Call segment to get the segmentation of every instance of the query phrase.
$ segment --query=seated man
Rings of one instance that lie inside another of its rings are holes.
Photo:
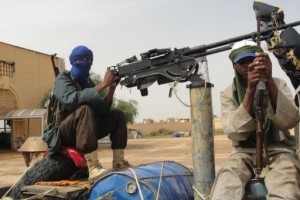
[[[124,150],[127,145],[127,126],[123,111],[118,110],[111,110],[111,106],[115,90],[118,83],[117,78],[112,70],[106,71],[102,82],[95,86],[89,77],[91,68],[93,61],[93,54],[91,50],[84,46],[79,46],[74,49],[69,57],[72,67],[70,71],[61,73],[56,77],[53,92],[53,96],[58,102],[57,108],[48,108],[48,112],[52,112],[52,121],[49,122],[49,130],[58,126],[59,138],[60,136],[61,146],[67,146],[74,147],[86,154],[89,171],[89,179],[93,179],[105,171],[98,160],[97,147],[98,149],[98,140],[110,134],[111,146],[113,153],[113,162],[112,164],[113,170],[121,170],[130,166],[128,162],[124,159]],[[109,92],[105,98],[101,98],[99,93],[106,89],[107,87]]]
[[[269,166],[269,170],[264,177],[265,184],[268,191],[266,199],[300,199],[300,164],[295,149],[295,141],[293,136],[289,134],[289,129],[291,129],[299,123],[299,114],[298,109],[295,104],[290,90],[284,81],[280,79],[272,77],[272,64],[267,53],[264,53],[254,42],[248,41],[243,41],[235,43],[229,56],[232,62],[235,75],[231,85],[221,92],[220,98],[221,104],[223,128],[229,139],[232,140],[233,150],[231,154],[220,170],[216,178],[211,194],[211,199],[229,200],[236,199],[234,200],[242,199],[245,193],[245,187],[249,180],[255,177],[256,143],[256,132],[255,109],[254,105],[256,86],[260,80],[266,84],[267,92],[267,103],[264,123],[265,133],[263,133],[264,149],[266,149],[263,158],[265,166]]]

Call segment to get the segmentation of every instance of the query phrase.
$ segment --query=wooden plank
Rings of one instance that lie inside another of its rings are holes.
[[[85,189],[81,187],[71,186],[56,186],[38,185],[32,185],[28,186],[24,186],[21,190],[22,194],[29,195],[34,195],[41,194],[41,196],[50,196],[58,197],[60,198],[67,199],[72,193],[81,191],[85,190]]]

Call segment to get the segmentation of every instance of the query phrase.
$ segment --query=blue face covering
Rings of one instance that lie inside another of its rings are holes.
[[[84,46],[79,46],[74,48],[70,56],[69,55],[70,62],[72,66],[70,73],[74,78],[78,80],[83,88],[89,87],[88,86],[89,72],[91,68],[92,62],[77,60],[79,58],[86,57],[94,59],[93,58],[93,54],[91,50]]]
[[[88,85],[89,72],[91,68],[91,64],[90,62],[82,61],[77,61],[72,64],[72,67],[70,71],[71,75],[78,80],[83,88],[86,88]]]

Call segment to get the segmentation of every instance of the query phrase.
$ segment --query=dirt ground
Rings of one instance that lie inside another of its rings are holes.
[[[189,168],[193,168],[192,157],[192,142],[191,137],[184,137],[176,138],[170,138],[141,139],[132,139],[128,140],[128,145],[125,154],[126,159],[134,166],[155,162],[168,160],[180,163]],[[21,153],[16,151],[0,151],[0,188],[1,188],[13,185],[26,170],[25,163]],[[224,135],[220,135],[214,137],[215,155],[215,160],[216,172],[220,169],[221,165],[228,156],[231,150],[231,143]],[[109,144],[99,144],[98,156],[104,168],[111,168],[112,152]],[[34,158],[33,162],[40,158]]]

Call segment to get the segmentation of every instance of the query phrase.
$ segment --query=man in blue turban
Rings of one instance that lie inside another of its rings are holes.
[[[69,57],[70,63],[72,67],[70,71],[61,73],[56,78],[53,91],[53,95],[59,104],[54,108],[50,109],[52,115],[50,123],[48,122],[49,128],[58,127],[61,144],[61,146],[66,146],[75,147],[84,153],[89,167],[89,179],[95,178],[105,171],[99,161],[97,152],[98,144],[98,140],[110,134],[111,146],[113,153],[113,160],[112,167],[114,171],[125,169],[131,165],[124,159],[124,150],[127,145],[127,126],[124,114],[121,110],[111,110],[111,106],[115,90],[118,84],[116,74],[111,70],[107,70],[101,83],[94,85],[90,78],[90,72],[93,61],[93,52],[85,46],[77,46],[72,51]],[[100,93],[108,87],[108,93],[105,98],[101,98]]]

